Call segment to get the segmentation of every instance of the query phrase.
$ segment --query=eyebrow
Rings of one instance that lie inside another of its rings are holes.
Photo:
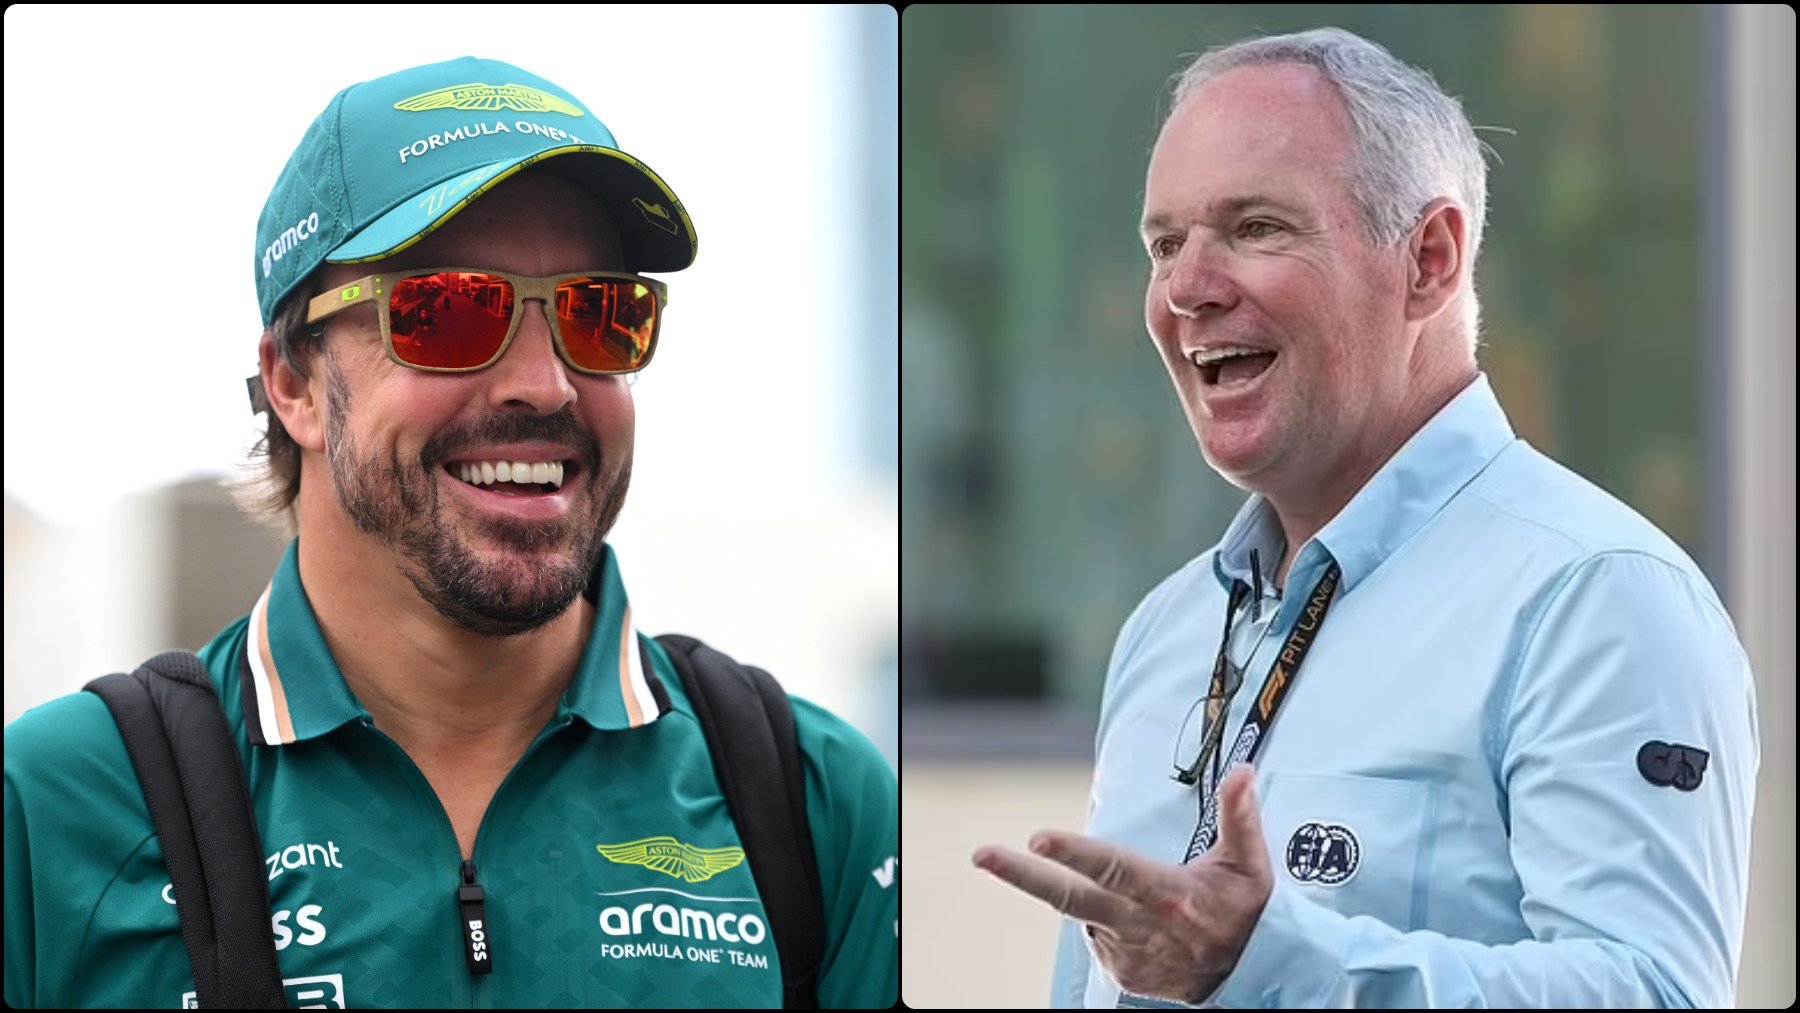
[[[1250,194],[1219,199],[1213,202],[1207,208],[1208,218],[1227,218],[1252,209],[1265,208],[1296,215],[1304,215],[1304,211],[1296,204],[1265,194]],[[1145,217],[1140,226],[1140,233],[1147,234],[1158,231],[1165,231],[1177,226],[1177,217],[1162,211]]]

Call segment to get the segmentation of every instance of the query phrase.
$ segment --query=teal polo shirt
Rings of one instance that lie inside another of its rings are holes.
[[[242,757],[267,859],[273,936],[291,1007],[780,1007],[783,990],[775,941],[697,719],[662,646],[637,632],[611,547],[584,594],[595,606],[595,627],[555,714],[505,779],[484,815],[472,854],[485,893],[492,973],[470,975],[456,896],[463,860],[448,816],[419,768],[375,723],[342,678],[318,626],[299,573],[295,541],[250,614],[230,626],[202,650]],[[5,729],[4,1000],[19,1007],[192,1006],[194,986],[161,848],[122,740],[102,700],[77,692],[33,709]],[[795,698],[794,711],[825,907],[827,936],[818,995],[823,1006],[888,1006],[897,1000],[897,785],[891,769],[864,736],[826,710]]]

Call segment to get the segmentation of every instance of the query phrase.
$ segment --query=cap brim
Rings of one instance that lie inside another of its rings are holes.
[[[685,208],[669,187],[647,165],[616,149],[593,145],[569,145],[475,168],[439,183],[388,211],[326,256],[330,263],[354,263],[380,259],[399,253],[453,218],[461,209],[510,176],[537,163],[556,158],[555,164],[544,169],[580,184],[614,214],[631,270],[664,273],[689,267],[697,252],[697,238]],[[587,157],[558,158],[567,155],[582,155]]]

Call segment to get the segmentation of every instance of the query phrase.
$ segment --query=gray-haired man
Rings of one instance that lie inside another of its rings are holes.
[[[1151,265],[1145,320],[1209,464],[1253,495],[1218,544],[1158,586],[1125,624],[1107,674],[1088,837],[1050,831],[1032,839],[1033,855],[984,847],[975,863],[1068,914],[1053,992],[1056,1005],[1613,1007],[1730,1005],[1742,935],[1757,747],[1751,673],[1728,617],[1693,561],[1642,517],[1516,438],[1475,359],[1474,265],[1485,207],[1485,170],[1467,118],[1429,78],[1361,38],[1332,29],[1241,43],[1202,57],[1184,76],[1149,166],[1141,233]]]

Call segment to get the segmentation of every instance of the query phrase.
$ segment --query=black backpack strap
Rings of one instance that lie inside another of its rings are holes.
[[[781,966],[785,1008],[817,1008],[818,979],[825,945],[824,908],[817,861],[806,812],[804,777],[790,702],[774,678],[759,668],[746,666],[690,637],[667,635],[656,638],[670,656],[704,730],[718,781],[723,789],[769,919]]]
[[[83,688],[102,697],[117,723],[146,800],[167,863],[201,1008],[284,1008],[286,1003],[270,927],[266,871],[243,768],[217,696],[202,662],[190,652],[172,651],[155,656],[131,674],[117,673],[96,679]]]

